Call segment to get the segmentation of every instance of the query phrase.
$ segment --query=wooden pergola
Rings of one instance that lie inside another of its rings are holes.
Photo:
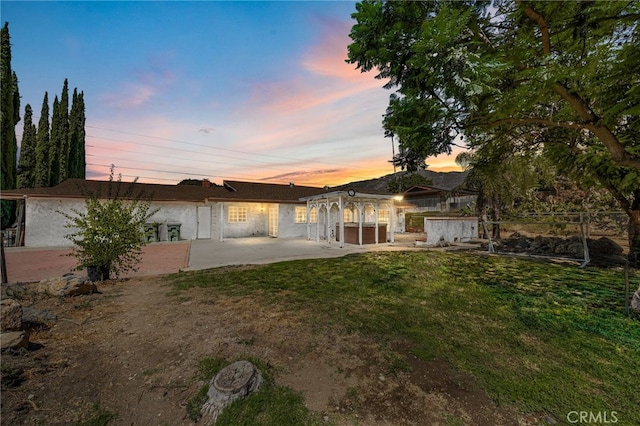
[[[389,224],[390,241],[394,243],[395,211],[394,201],[397,196],[389,195],[360,193],[353,189],[343,191],[337,191],[301,198],[300,201],[306,201],[307,205],[306,217],[307,221],[307,234],[308,240],[312,239],[311,232],[312,224],[310,219],[312,209],[316,209],[317,214],[316,233],[315,238],[317,242],[321,242],[321,222],[324,228],[324,238],[330,244],[333,236],[331,214],[332,208],[337,207],[336,228],[339,238],[339,246],[344,248],[345,240],[345,227],[344,212],[348,209],[357,214],[353,214],[354,220],[358,225],[358,244],[363,245],[363,226],[375,227],[375,243],[379,244],[379,212],[386,209],[389,213]],[[368,217],[366,213],[368,208],[373,209],[373,215]],[[373,220],[367,223],[366,219]]]

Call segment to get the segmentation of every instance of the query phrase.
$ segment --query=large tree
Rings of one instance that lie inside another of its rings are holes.
[[[55,133],[57,140],[54,142],[58,144],[59,156],[59,173],[56,184],[65,180],[69,175],[69,160],[70,152],[69,129],[69,104],[68,81],[69,80],[65,79],[63,85],[58,111],[58,117],[55,116],[55,110],[53,120],[52,135]]]
[[[28,103],[25,108],[24,123],[24,129],[21,144],[17,183],[19,188],[36,188],[36,150],[37,130],[32,118],[33,114],[31,106]]]
[[[476,211],[485,219],[490,219],[492,223],[492,237],[497,239],[501,238],[499,222],[503,214],[514,208],[516,204],[530,197],[532,193],[538,190],[552,186],[557,171],[550,163],[547,157],[538,152],[514,150],[508,141],[495,141],[491,144],[487,144],[477,150],[462,152],[456,158],[457,163],[470,171],[465,178],[465,186],[477,193]]]
[[[584,2],[510,1],[436,1],[386,2],[366,0],[356,5],[348,62],[356,64],[363,71],[378,70],[380,79],[389,79],[386,88],[396,88],[383,122],[387,134],[397,135],[409,161],[451,151],[451,144],[463,137],[471,148],[480,148],[497,140],[509,140],[515,148],[543,149],[561,166],[570,165],[575,178],[598,183],[609,190],[629,217],[630,260],[637,262],[640,251],[640,48],[640,3],[597,1]]]
[[[76,88],[73,90],[72,103],[69,119],[69,151],[68,172],[67,176],[70,178],[80,178],[84,179],[86,175],[85,142],[86,137],[85,130],[85,113],[84,96],[83,92],[78,93]]]
[[[40,117],[37,129],[36,144],[36,179],[35,186],[39,188],[42,187],[49,187],[51,171],[50,172],[49,152],[51,148],[49,118],[48,92],[45,92],[42,105]]]
[[[15,131],[15,126],[19,122],[20,98],[18,90],[18,79],[11,66],[11,47],[8,23],[6,22],[0,32],[0,148],[1,163],[0,180],[0,190],[16,188],[17,172],[17,141]],[[1,204],[2,227],[6,226],[12,219],[15,203],[3,200]]]
[[[61,112],[61,107],[59,99],[56,94],[53,101],[52,110],[51,126],[50,135],[50,141],[48,154],[49,170],[49,181],[47,186],[55,186],[61,182],[60,163],[61,165],[61,149],[63,145],[63,140],[68,136],[64,132],[64,127],[61,122],[63,116]]]

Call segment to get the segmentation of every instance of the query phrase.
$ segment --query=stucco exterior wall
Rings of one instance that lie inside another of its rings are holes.
[[[72,246],[72,242],[63,237],[66,235],[75,232],[75,228],[67,228],[66,225],[69,221],[58,211],[62,211],[72,215],[72,209],[76,209],[81,212],[85,212],[84,201],[80,200],[28,199],[26,203],[25,214],[25,247]]]
[[[72,242],[63,237],[76,229],[66,227],[68,220],[58,211],[62,211],[74,216],[73,209],[83,213],[86,211],[84,201],[77,199],[35,199],[31,198],[27,200],[25,214],[25,247],[71,246]],[[154,202],[151,206],[152,210],[159,209],[148,221],[160,223],[160,234],[161,240],[166,240],[166,223],[181,223],[181,239],[194,239],[196,234],[196,207],[199,203],[190,203]]]
[[[240,202],[205,203],[165,202],[152,202],[151,209],[156,211],[147,222],[159,224],[159,241],[167,241],[167,224],[180,223],[180,239],[186,240],[199,238],[198,231],[198,207],[207,206],[211,207],[210,225],[211,239],[219,239],[222,230],[222,238],[234,238],[268,236],[269,228],[269,210],[273,207],[278,207],[278,238],[307,238],[307,223],[295,223],[295,208],[305,205]],[[30,247],[71,246],[71,242],[63,236],[75,231],[66,227],[67,219],[57,211],[62,211],[72,214],[72,208],[84,213],[84,200],[76,199],[41,199],[29,198],[26,207],[25,246]],[[229,223],[229,207],[245,207],[247,211],[247,222]],[[315,224],[313,224],[313,231],[315,236]]]
[[[224,202],[223,207],[224,217],[222,218],[223,234],[223,238],[232,238],[251,237],[268,236],[268,214],[271,204],[263,203],[234,202],[228,203]],[[247,210],[247,221],[239,223],[229,223],[229,207],[245,207]],[[213,216],[220,214],[219,204],[217,207],[212,209]],[[212,238],[218,238],[220,235],[212,235]],[[219,228],[216,228],[219,233]]]
[[[461,218],[463,217],[432,217],[434,218],[424,217],[424,229],[427,236],[426,245],[434,245],[443,242],[450,243],[465,242],[478,237],[478,219],[475,217]]]
[[[180,239],[183,240],[195,239],[197,230],[196,210],[198,205],[204,205],[201,203],[193,203],[189,204],[172,202],[153,202],[151,208],[159,210],[147,221],[160,224],[160,241],[167,241],[166,228],[167,223],[177,223],[181,224],[180,231]]]
[[[295,223],[295,213],[296,207],[300,207],[304,209],[306,213],[306,205],[284,204],[279,204],[279,223],[278,238],[306,238],[307,234],[306,214],[305,215],[305,221],[302,223]]]

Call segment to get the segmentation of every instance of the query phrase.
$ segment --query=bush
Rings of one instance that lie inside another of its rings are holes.
[[[77,230],[65,237],[73,242],[74,248],[70,255],[76,257],[79,262],[77,270],[87,268],[90,274],[93,269],[98,271],[98,279],[108,279],[111,272],[118,276],[121,272],[135,271],[139,263],[143,245],[147,244],[144,239],[144,224],[156,211],[150,211],[150,198],[146,198],[142,192],[134,196],[134,185],[129,183],[125,190],[120,177],[114,182],[112,169],[108,184],[108,194],[106,199],[102,199],[100,193],[94,194],[88,194],[85,203],[86,213],[73,209],[74,216],[60,211],[69,221],[66,227]]]

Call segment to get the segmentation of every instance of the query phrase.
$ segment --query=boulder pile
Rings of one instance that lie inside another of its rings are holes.
[[[521,253],[525,253],[535,255],[565,257],[576,259],[580,259],[584,258],[584,248],[582,239],[577,236],[567,238],[538,236],[533,238],[524,236],[516,232],[508,238],[497,241],[496,243],[498,251],[504,252]],[[599,266],[623,266],[626,261],[623,248],[618,244],[612,240],[606,237],[602,237],[596,240],[587,239],[587,243],[591,264]]]

